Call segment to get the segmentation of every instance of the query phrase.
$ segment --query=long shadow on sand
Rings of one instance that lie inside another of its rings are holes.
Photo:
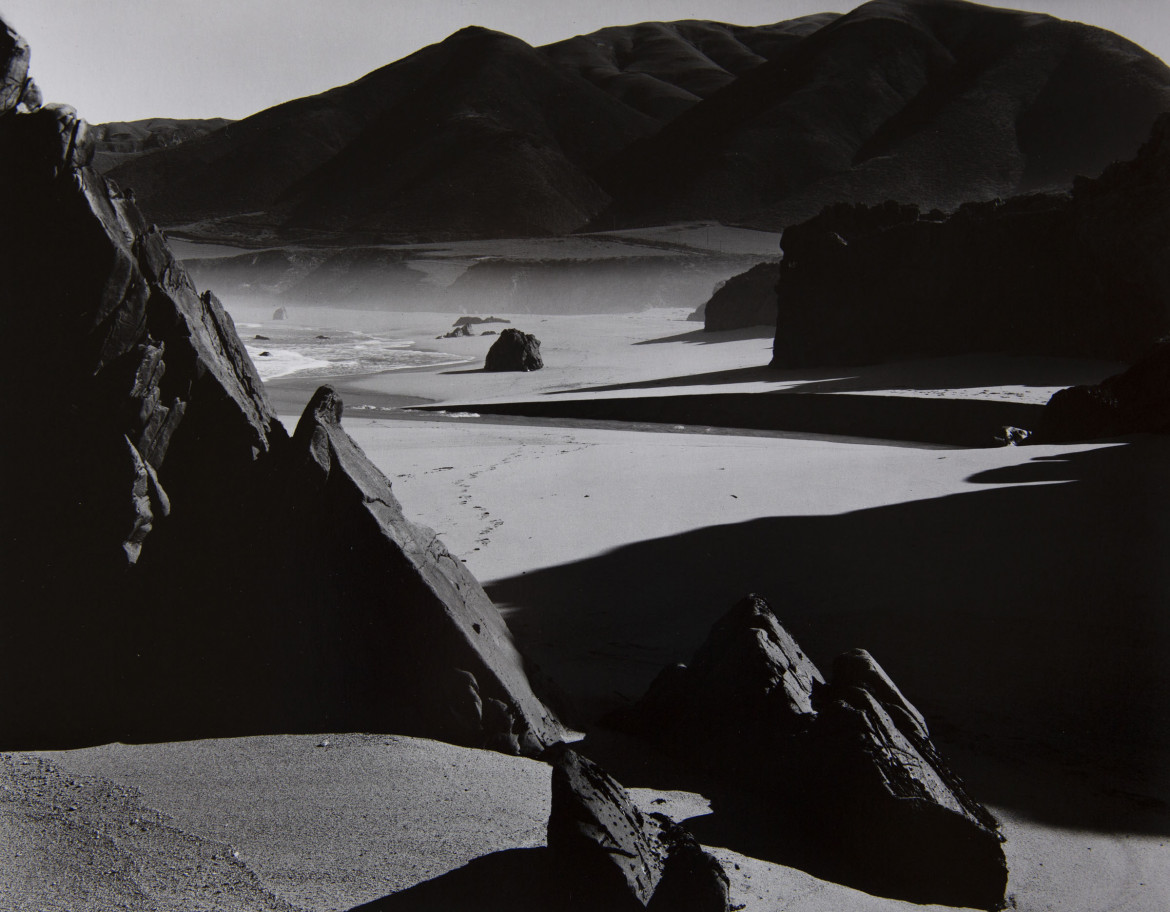
[[[1170,665],[1165,658],[1170,641],[1170,439],[1152,437],[974,476],[971,492],[833,516],[778,517],[703,529],[623,547],[596,557],[495,582],[487,591],[506,613],[519,644],[573,698],[579,722],[589,724],[641,693],[664,664],[687,659],[719,616],[748,590],[765,595],[808,654],[826,671],[834,655],[857,645],[869,649],[929,719],[943,752],[962,755],[961,771],[979,799],[1068,826],[1113,828],[1123,825],[1108,795],[1143,806],[1156,818],[1140,827],[1170,832],[1166,801],[1170,794]]]
[[[962,388],[969,389],[1011,386],[1038,387],[1062,387],[1077,383],[1097,382],[1123,368],[1111,362],[1078,363],[1072,366],[1061,360],[1037,363],[1020,358],[984,360],[949,359],[940,364],[932,361],[829,368],[780,369],[769,366],[745,367],[572,389],[573,393],[588,393],[704,386],[714,386],[756,382],[788,385],[790,390],[805,393],[846,392],[876,392],[894,389],[929,391],[941,388]]]
[[[857,395],[806,395],[781,392],[731,393],[613,398],[546,399],[537,401],[471,403],[462,407],[483,414],[727,428],[893,440],[968,447],[993,446],[996,431],[1005,425],[1036,427],[1043,406],[1005,401]]]
[[[481,912],[544,912],[549,909],[549,897],[558,895],[553,867],[550,862],[548,849],[530,848],[499,851],[477,858],[460,868],[402,891],[354,908],[351,912]]]

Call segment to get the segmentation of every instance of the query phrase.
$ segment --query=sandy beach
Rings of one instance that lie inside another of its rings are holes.
[[[941,752],[1005,826],[1013,907],[1029,910],[1157,910],[1170,907],[1170,672],[1166,664],[1170,537],[1169,440],[1149,437],[1069,446],[995,447],[998,416],[1030,416],[1060,387],[1099,380],[1117,368],[1103,363],[976,356],[802,374],[767,370],[772,338],[765,330],[707,335],[678,308],[598,318],[500,315],[541,339],[546,368],[530,374],[488,374],[480,369],[491,337],[442,338],[454,316],[304,308],[288,319],[323,332],[346,330],[457,357],[462,363],[368,374],[286,376],[268,382],[268,394],[289,429],[317,384],[329,381],[346,400],[345,428],[391,481],[408,517],[433,528],[486,587],[525,653],[552,679],[567,717],[641,802],[663,799],[726,864],[737,909],[809,912],[925,908],[867,895],[752,855],[752,838],[673,775],[597,727],[605,713],[638,697],[664,664],[686,660],[721,613],[748,591],[767,596],[793,635],[822,668],[848,647],[867,647],[926,716]],[[532,761],[387,734],[318,734],[4,755],[0,893],[32,897],[16,909],[350,909],[369,902],[379,909],[526,908],[525,873],[541,871],[549,768]],[[797,399],[821,421],[817,433],[785,407],[751,430],[705,420],[732,397]],[[881,416],[905,399],[910,432],[848,433],[860,396]],[[271,307],[228,303],[243,338],[270,334]],[[987,446],[955,443],[952,423]]]

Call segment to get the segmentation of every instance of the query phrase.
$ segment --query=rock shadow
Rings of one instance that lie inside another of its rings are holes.
[[[559,902],[549,899],[561,893],[549,850],[542,847],[503,850],[477,858],[460,868],[410,888],[353,908],[350,912],[557,912],[563,910],[606,912],[602,906],[591,906],[584,902]]]
[[[939,748],[953,758],[976,798],[1066,826],[1169,831],[1170,669],[1164,658],[1170,643],[1170,478],[1170,438],[1150,437],[973,476],[971,492],[832,516],[777,517],[707,528],[618,548],[600,556],[499,581],[487,587],[492,600],[504,608],[518,645],[574,699],[581,725],[594,725],[608,712],[640,696],[663,665],[688,659],[720,614],[749,590],[769,598],[789,631],[823,669],[837,653],[859,645],[868,649],[927,716]]]

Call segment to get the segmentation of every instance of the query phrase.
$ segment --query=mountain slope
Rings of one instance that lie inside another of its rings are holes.
[[[585,172],[655,127],[655,123],[576,75],[563,73],[539,52],[514,37],[470,27],[354,83],[269,109],[214,133],[127,164],[111,173],[115,180],[133,187],[149,215],[162,223],[213,236],[370,238],[481,236],[562,233],[576,228],[608,200]]]
[[[764,26],[745,27],[707,21],[654,22],[607,28],[540,48],[556,64],[578,74],[639,111],[665,123],[806,36],[832,21],[838,14],[824,13]]]
[[[225,118],[193,119],[152,118],[135,121],[103,123],[91,126],[94,138],[94,167],[100,172],[105,172],[128,160],[158,149],[169,147],[217,130],[231,122]]]
[[[666,125],[657,135],[632,147],[607,166],[600,180],[618,202],[593,223],[599,227],[659,224],[702,217],[774,229],[813,216],[826,204],[841,201],[876,203],[890,198],[949,208],[965,201],[1070,185],[1075,174],[1096,174],[1112,160],[1131,157],[1157,114],[1170,108],[1170,68],[1127,40],[1095,28],[1042,15],[985,7],[956,0],[873,0],[802,39]]]

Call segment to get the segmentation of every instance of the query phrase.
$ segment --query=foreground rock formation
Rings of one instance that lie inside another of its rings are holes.
[[[547,841],[563,902],[555,908],[613,912],[646,909],[656,912],[728,912],[728,878],[719,862],[700,847],[688,830],[662,815],[645,816],[633,803],[625,789],[599,766],[561,744],[545,755],[553,765],[551,813],[548,824]]]
[[[5,443],[4,537],[7,560],[0,679],[14,698],[0,707],[0,738],[5,746],[48,746],[263,732],[339,730],[397,731],[533,754],[559,739],[561,727],[532,691],[504,624],[479,585],[431,532],[406,520],[386,480],[340,428],[341,402],[325,387],[314,397],[291,440],[274,414],[229,317],[212,294],[199,295],[159,231],[144,221],[134,204],[89,167],[93,144],[85,123],[67,106],[30,108],[25,47],[8,32],[3,44],[4,104],[0,111],[0,269],[6,277],[0,319],[6,345],[1,417],[11,432]]]
[[[502,331],[489,350],[485,359],[485,371],[532,371],[542,369],[544,365],[540,350],[540,342],[534,335],[512,328],[507,328]]]
[[[1029,442],[1066,442],[1118,436],[1137,433],[1170,433],[1170,340],[1163,340],[1154,346],[1153,350],[1124,372],[1107,378],[1098,384],[1072,387],[1056,393],[1046,406],[1039,426]]]
[[[1003,201],[963,205],[949,216],[891,202],[874,207],[839,204],[783,234],[784,259],[777,291],[780,303],[772,365],[783,368],[862,363],[910,357],[987,351],[1123,359],[1134,358],[1170,328],[1170,113],[1156,120],[1149,138],[1133,160],[1109,166],[1097,179],[1079,179],[1070,194],[1022,196]]]
[[[933,745],[924,719],[864,649],[839,656],[829,685],[761,598],[749,595],[718,622],[689,665],[666,668],[639,703],[613,720],[621,728],[640,734],[712,777],[718,788],[746,794],[760,821],[773,820],[774,853],[820,876],[876,893],[919,902],[993,909],[1003,905],[1008,873],[997,821],[969,795]]]

